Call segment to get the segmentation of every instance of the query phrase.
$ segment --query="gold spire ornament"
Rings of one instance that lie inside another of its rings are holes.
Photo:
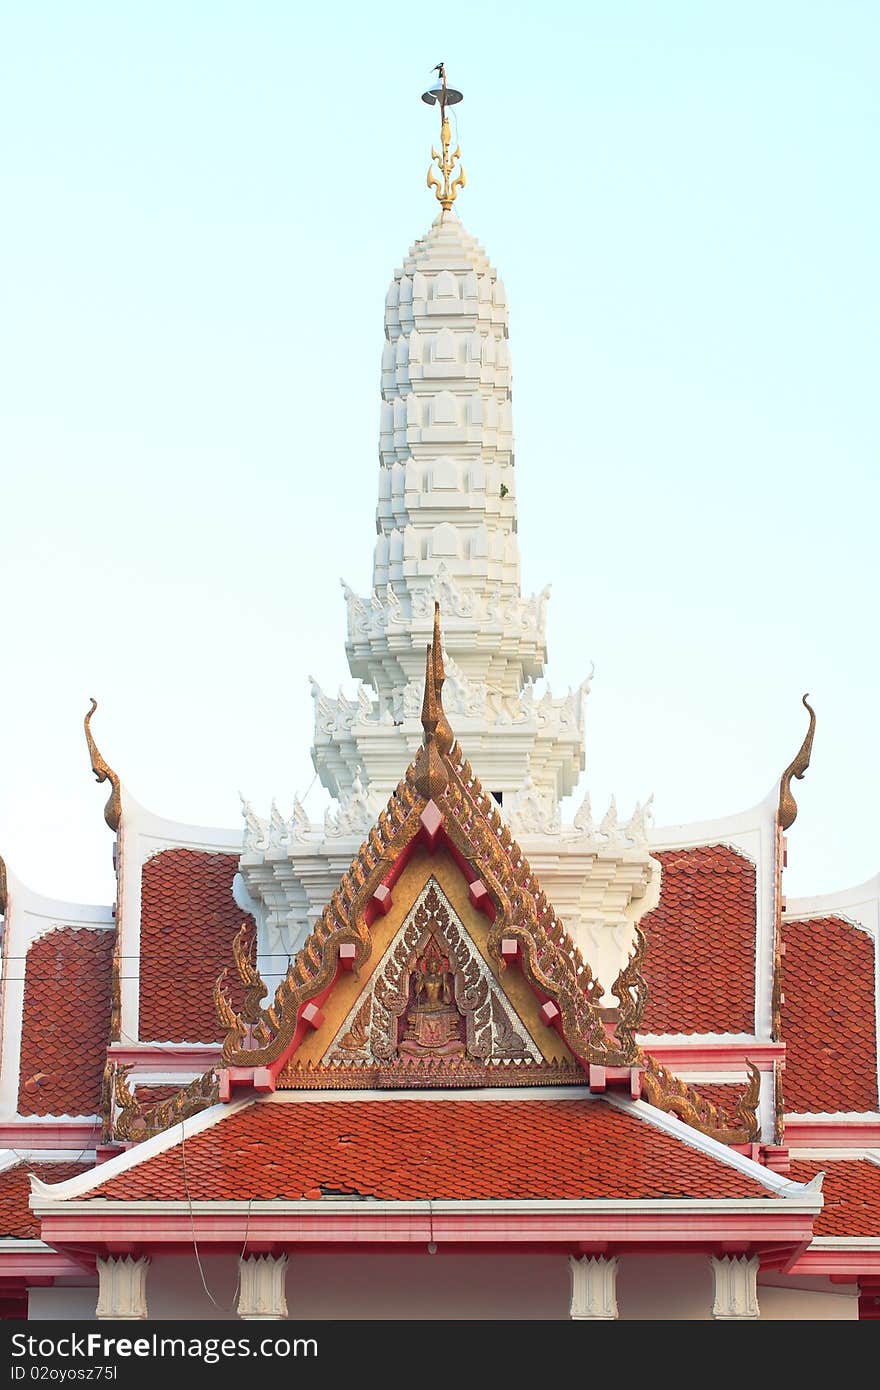
[[[422,100],[429,105],[439,104],[441,123],[441,152],[432,146],[432,161],[427,174],[427,186],[434,189],[435,195],[444,212],[451,209],[460,189],[466,185],[466,175],[460,160],[460,146],[450,153],[451,136],[447,107],[459,103],[463,98],[463,93],[447,85],[445,66],[442,62],[436,65],[438,79],[432,88],[422,94]],[[442,185],[435,172],[434,164],[442,178]]]
[[[112,790],[104,809],[104,817],[108,826],[114,833],[118,831],[121,818],[121,790],[119,777],[107,763],[98,749],[90,728],[91,719],[97,707],[97,702],[92,696],[91,707],[84,720],[84,728],[93,772],[97,782],[110,781]]]
[[[780,828],[784,831],[788,830],[795,821],[797,814],[797,804],[791,789],[792,778],[802,779],[809,766],[816,722],[815,712],[808,702],[808,697],[806,693],[802,698],[802,702],[809,714],[809,726],[801,746],[796,756],[783,773],[780,782],[778,810],[778,821]]]

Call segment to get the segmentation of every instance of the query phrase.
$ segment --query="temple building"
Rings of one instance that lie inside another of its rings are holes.
[[[84,724],[92,772],[110,788],[104,814],[114,845],[116,902],[86,906],[43,898],[0,860],[2,1043],[0,1062],[0,1288],[4,1317],[40,1319],[864,1319],[880,1317],[880,1112],[877,1035],[880,880],[810,900],[785,899],[786,839],[798,815],[792,784],[809,768],[816,718],[805,695],[768,793],[747,811],[669,830],[654,825],[651,797],[620,815],[615,803],[593,813],[588,794],[569,824],[559,810],[584,771],[588,680],[558,696],[544,682],[548,593],[521,593],[506,291],[499,276],[456,212],[466,176],[450,138],[448,108],[461,99],[441,71],[425,99],[440,116],[428,183],[440,212],[396,270],[385,300],[376,529],[370,594],[344,589],[347,658],[357,695],[330,697],[314,682],[314,766],[336,805],[317,825],[297,801],[290,815],[244,803],[242,826],[228,830],[180,824],[138,804],[98,748],[94,700]]]

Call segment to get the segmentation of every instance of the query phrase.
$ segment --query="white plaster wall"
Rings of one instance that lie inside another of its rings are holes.
[[[28,1320],[56,1320],[89,1321],[94,1319],[97,1299],[97,1283],[92,1287],[72,1287],[58,1286],[34,1288],[29,1291],[28,1302]]]
[[[292,1320],[569,1320],[570,1280],[567,1255],[430,1254],[426,1251],[366,1255],[290,1254],[286,1286],[289,1315]],[[704,1254],[657,1257],[629,1255],[620,1258],[617,1287],[620,1320],[711,1320],[713,1284],[709,1259]],[[200,1254],[207,1293],[192,1251],[161,1255],[153,1259],[146,1284],[150,1317],[159,1320],[235,1320],[238,1268],[236,1255]],[[826,1279],[794,1279],[770,1274],[760,1278],[758,1292],[761,1317],[766,1320],[811,1320],[858,1319],[856,1285],[835,1285]],[[94,1320],[97,1288],[66,1288],[33,1289],[29,1303],[31,1319]]]
[[[763,1320],[824,1320],[845,1319],[858,1320],[858,1288],[856,1284],[835,1284],[826,1278],[796,1278],[788,1276],[768,1274],[759,1279],[758,1298]]]

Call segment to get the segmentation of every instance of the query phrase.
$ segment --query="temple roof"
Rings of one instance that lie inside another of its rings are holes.
[[[785,997],[781,1012],[786,1041],[785,1098],[787,1111],[803,1113],[874,1112],[878,1111],[878,1059],[875,1005],[875,941],[869,932],[838,916],[825,916],[799,921],[784,920],[781,937],[785,946]]]
[[[31,1174],[46,1184],[60,1184],[68,1179],[91,1169],[93,1165],[87,1162],[66,1160],[52,1161],[29,1161],[24,1159],[0,1171],[0,1239],[40,1239],[40,1222],[30,1208]]]
[[[593,1095],[582,1088],[579,1092],[497,1096],[427,1092],[404,1096],[349,1093],[343,1096],[286,1093],[215,1108],[114,1160],[57,1194],[61,1200],[127,1202],[314,1201],[342,1196],[387,1201],[550,1200],[619,1200],[623,1201],[753,1199],[762,1201],[803,1194],[803,1189],[641,1102]],[[40,1200],[56,1196],[39,1188]]]

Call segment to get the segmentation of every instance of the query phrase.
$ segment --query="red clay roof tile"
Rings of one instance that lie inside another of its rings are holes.
[[[826,1174],[823,1183],[824,1205],[815,1222],[815,1236],[867,1236],[880,1237],[880,1166],[865,1159],[841,1160],[791,1159],[791,1179],[798,1182],[808,1182],[821,1170]]]
[[[175,849],[162,852],[143,864],[142,883],[139,1037],[148,1042],[216,1042],[223,1038],[213,1005],[213,986],[220,972],[232,964],[232,940],[244,921],[252,921],[232,900],[232,881],[239,865],[237,855]],[[228,990],[237,1009],[242,1005],[243,989],[232,970]]]
[[[599,1100],[422,1101],[398,1100],[253,1104],[186,1140],[186,1174],[181,1144],[102,1185],[90,1195],[119,1200],[224,1200],[310,1199],[333,1193],[393,1200],[537,1199],[727,1197],[768,1197],[767,1190],[748,1177],[652,1126]]]
[[[874,945],[870,935],[842,919],[832,917],[783,922],[783,993],[782,1023],[787,1052],[783,1088],[786,1111],[820,1113],[873,1111],[878,1109],[877,1048],[875,1017]]]
[[[110,1023],[112,954],[115,940],[114,930],[62,927],[39,937],[30,947],[26,960],[18,1104],[22,1115],[93,1115],[100,1109],[101,1085]]]
[[[29,1209],[30,1185],[29,1176],[33,1173],[47,1183],[59,1183],[93,1167],[90,1163],[67,1161],[42,1161],[38,1162],[23,1162],[0,1173],[0,1238],[38,1239],[40,1235],[39,1222]]]
[[[640,924],[647,934],[648,948],[644,972],[650,991],[641,1030],[654,1033],[700,1033],[753,1032],[754,1024],[756,905],[755,867],[750,861],[729,846],[716,845],[653,852],[663,866],[660,901],[655,909],[643,918]]]

